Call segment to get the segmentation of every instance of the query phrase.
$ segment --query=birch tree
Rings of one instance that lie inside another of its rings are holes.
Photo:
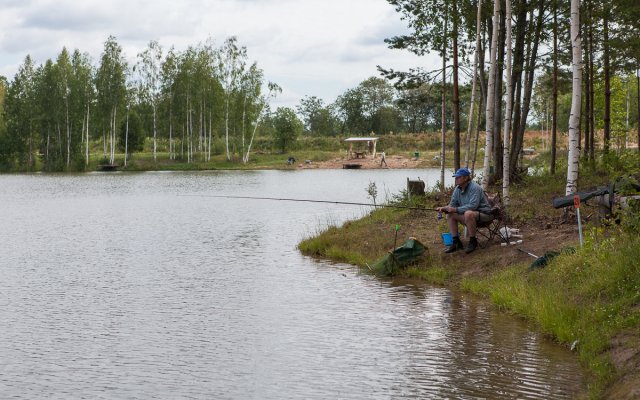
[[[144,99],[151,106],[153,115],[153,152],[154,162],[157,161],[157,108],[161,92],[161,78],[162,66],[161,64],[163,56],[162,48],[157,41],[150,41],[146,50],[138,55],[138,66],[141,78],[140,85],[140,92]]]
[[[64,123],[64,141],[60,140],[60,144],[65,143],[65,163],[68,169],[70,164],[71,152],[71,133],[70,112],[72,69],[71,63],[68,52],[64,47],[56,62],[55,70],[56,72],[56,82],[57,86],[56,95],[62,102],[63,109],[61,110],[63,114],[61,117],[62,121],[58,120],[58,131],[60,131],[60,124]]]
[[[43,144],[44,148],[44,164],[46,169],[51,169],[63,158],[61,144],[56,139],[56,135],[59,112],[62,101],[57,97],[58,89],[56,78],[56,68],[52,61],[48,59],[45,64],[37,69],[36,79],[34,79],[34,88],[33,105],[34,109],[38,110],[38,126]]]
[[[170,160],[175,159],[175,150],[173,132],[173,128],[174,116],[173,118],[175,95],[175,87],[178,65],[178,56],[172,47],[168,52],[161,66],[161,83],[163,99],[168,120],[169,148],[169,156]]]
[[[231,159],[231,153],[229,147],[229,134],[232,99],[239,87],[240,78],[244,72],[246,67],[247,51],[245,47],[239,47],[237,41],[237,37],[230,37],[224,43],[220,50],[219,55],[218,69],[224,93],[224,118],[225,140],[226,157],[229,162]]]
[[[446,55],[446,42],[443,42],[441,51],[442,63],[442,85],[441,94],[442,98],[441,109],[441,157],[440,161],[441,169],[440,181],[441,185],[441,190],[444,190],[445,186],[445,170],[446,148],[446,131],[447,127],[446,122]],[[444,25],[444,32],[446,37],[448,20],[445,16]]]
[[[513,86],[511,78],[512,60],[512,35],[511,18],[512,14],[511,5],[511,0],[506,0],[505,4],[506,12],[505,16],[506,26],[506,57],[505,80],[507,87],[505,95],[505,112],[503,132],[503,183],[502,187],[503,193],[503,203],[507,208],[510,202],[509,192],[510,178],[510,139],[511,117],[512,112],[511,108],[512,102],[511,102]]]
[[[122,54],[122,48],[116,41],[115,37],[110,36],[105,43],[104,50],[101,57],[101,61],[96,76],[97,103],[102,115],[103,129],[108,129],[109,137],[109,161],[112,165],[115,161],[115,152],[116,146],[118,109],[122,106],[125,96],[126,89],[125,84],[125,72],[127,64]]]
[[[73,114],[72,126],[74,134],[74,142],[78,143],[75,147],[74,154],[80,162],[82,158],[82,144],[84,144],[84,151],[85,167],[89,162],[89,127],[90,107],[96,94],[93,85],[93,77],[94,71],[89,56],[81,53],[76,49],[73,53],[71,58],[72,70],[72,106]]]
[[[476,35],[475,50],[473,68],[472,80],[471,84],[472,88],[471,95],[468,118],[467,130],[465,140],[465,156],[464,165],[468,167],[470,160],[470,149],[471,135],[473,123],[474,110],[476,101],[476,89],[478,78],[479,60],[481,48],[481,27],[482,5],[482,0],[478,0],[476,20]]]
[[[495,100],[495,92],[497,65],[497,53],[500,18],[501,0],[494,0],[494,12],[492,22],[492,38],[490,56],[490,68],[488,85],[487,90],[486,113],[486,138],[483,169],[482,186],[484,190],[488,190],[491,156],[493,145],[494,114]]]
[[[9,116],[7,119],[7,132],[8,136],[7,141],[10,147],[7,151],[6,164],[19,165],[26,162],[29,170],[33,164],[33,121],[35,118],[34,101],[35,87],[35,70],[32,58],[27,54],[23,63],[19,68],[13,82],[7,91],[6,110]]]
[[[572,49],[572,97],[571,110],[569,120],[569,135],[568,156],[567,177],[565,195],[569,195],[577,191],[577,187],[579,160],[579,144],[581,109],[582,77],[582,55],[580,31],[580,0],[571,0],[570,31],[570,37]]]
[[[135,73],[134,69],[126,69],[126,92],[125,101],[126,115],[125,126],[124,143],[124,166],[127,166],[127,164],[129,153],[129,125],[131,109],[141,97],[140,92],[141,85]],[[155,137],[154,139],[154,161],[155,159]],[[154,113],[154,132],[155,130],[155,111]]]
[[[266,109],[269,103],[270,99],[274,98],[277,94],[282,92],[281,87],[276,84],[272,82],[268,82],[268,94],[260,98],[259,105],[259,110],[256,119],[254,123],[253,130],[246,152],[243,156],[243,163],[248,163],[251,149],[255,135],[259,125],[263,121]]]
[[[557,19],[558,9],[558,5],[554,1],[553,8],[553,77],[552,100],[552,124],[551,147],[550,174],[555,176],[556,170],[557,130],[558,108],[558,28],[558,23]]]

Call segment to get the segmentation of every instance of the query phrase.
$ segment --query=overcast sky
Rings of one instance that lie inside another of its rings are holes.
[[[237,36],[240,45],[247,47],[250,61],[256,61],[265,74],[265,79],[279,84],[284,90],[273,105],[296,106],[305,95],[318,96],[330,104],[339,95],[371,76],[379,76],[376,65],[404,70],[419,66],[430,68],[437,67],[437,57],[416,57],[405,51],[388,49],[382,40],[406,32],[406,25],[387,0],[98,0],[0,0],[0,73],[11,81],[27,53],[40,65],[50,58],[54,60],[65,45],[70,52],[76,49],[89,54],[95,64],[109,35],[115,36],[130,62],[135,62],[136,55],[152,40],[157,40],[165,50],[172,46],[181,51],[190,45],[196,45],[211,37],[219,47],[228,36]]]

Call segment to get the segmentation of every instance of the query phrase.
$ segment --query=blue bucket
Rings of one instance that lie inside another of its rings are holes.
[[[447,233],[442,233],[442,237],[444,245],[449,246],[453,244],[453,238],[451,234],[452,233],[445,232]]]

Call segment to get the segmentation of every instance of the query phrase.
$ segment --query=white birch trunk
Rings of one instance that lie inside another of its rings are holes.
[[[212,113],[213,112],[209,111],[209,136],[207,154],[207,161],[210,161],[211,159],[211,152],[212,132]]]
[[[580,30],[580,0],[571,0],[570,30],[572,50],[572,70],[573,74],[572,91],[572,102],[569,120],[569,139],[568,158],[567,177],[565,195],[569,195],[577,191],[577,185],[579,166],[579,126],[581,115],[582,72],[582,56]]]
[[[71,131],[69,119],[69,109],[68,100],[65,101],[66,105],[66,125],[67,147],[67,154],[66,161],[67,169],[70,165],[70,149],[71,135]]]
[[[494,13],[492,23],[492,39],[490,55],[490,64],[489,81],[487,87],[486,120],[486,138],[483,169],[482,186],[484,190],[488,190],[491,157],[493,146],[493,134],[494,118],[495,96],[496,74],[496,64],[498,40],[500,20],[500,0],[494,0]]]
[[[258,115],[258,119],[255,124],[250,141],[249,142],[246,153],[243,158],[243,162],[244,164],[248,163],[251,149],[254,138],[258,127],[262,120],[262,113],[264,109],[265,106],[264,103],[260,110]]]
[[[128,137],[129,117],[129,112],[127,112],[126,122],[125,139],[125,149],[124,160],[124,164],[125,168],[127,166],[128,148]]]
[[[153,121],[154,147],[153,145],[154,162],[158,161],[157,160],[157,153],[156,155],[157,149],[157,135],[156,114],[156,108],[155,98],[154,101],[152,105],[153,109]],[[127,127],[128,125],[128,115],[127,117]],[[125,161],[126,159],[126,153],[125,155]]]
[[[502,187],[503,197],[502,201],[505,207],[508,207],[510,203],[510,196],[509,192],[510,186],[510,135],[512,107],[511,100],[513,90],[511,77],[512,63],[512,36],[511,17],[512,13],[511,6],[511,0],[506,0],[506,12],[505,16],[506,24],[506,65],[504,78],[507,86],[505,97],[505,112],[503,134],[503,183]]]
[[[172,125],[173,127],[172,110],[172,104],[170,104],[169,126],[169,148],[170,158],[171,160],[175,159],[173,141],[173,137],[172,132],[173,134]]]
[[[629,82],[627,82],[626,103],[626,113],[625,132],[624,136],[623,149],[627,149],[628,145],[628,136],[630,125],[630,97],[631,91],[629,86]]]
[[[115,164],[115,158],[116,138],[116,134],[117,126],[116,128],[117,114],[117,106],[114,105],[113,112],[112,130],[111,135],[111,153],[110,162],[111,164]]]
[[[229,151],[229,102],[228,97],[225,101],[225,137],[226,155],[227,161],[230,161],[231,159]],[[228,94],[227,97],[229,96]]]
[[[247,98],[246,93],[243,100],[242,125],[242,133],[241,131],[242,147],[241,152],[243,155],[243,159],[245,158],[244,153],[245,155],[245,141],[246,121],[246,108]]]
[[[441,173],[440,180],[441,184],[441,188],[444,192],[445,186],[445,167],[446,145],[446,42],[447,41],[443,42],[442,57],[442,89],[441,120],[441,163],[440,161]],[[446,18],[444,24],[445,24],[444,28],[445,36],[447,35],[447,24],[448,22]]]
[[[86,146],[85,150],[86,154],[86,164],[88,167],[89,163],[89,120],[90,122],[89,115],[90,110],[89,108],[89,104],[87,104],[86,123]]]
[[[469,167],[470,157],[470,151],[471,135],[473,124],[474,110],[476,98],[476,89],[478,77],[478,69],[481,40],[481,20],[482,0],[478,0],[478,5],[476,22],[477,26],[476,33],[476,44],[473,69],[474,69],[472,81],[472,90],[470,102],[467,131],[465,141],[465,167]]]

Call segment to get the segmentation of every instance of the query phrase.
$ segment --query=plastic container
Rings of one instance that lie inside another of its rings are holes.
[[[442,237],[444,245],[449,246],[453,244],[453,238],[451,234],[452,233],[445,232],[447,233],[442,233]]]

